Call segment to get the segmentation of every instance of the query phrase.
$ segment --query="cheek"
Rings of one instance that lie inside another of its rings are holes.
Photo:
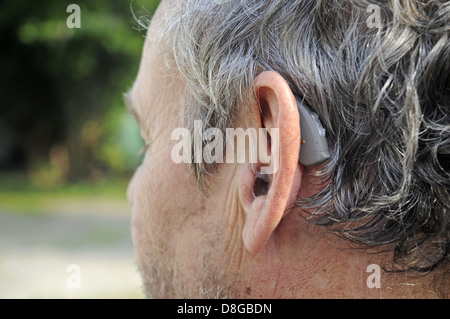
[[[165,287],[166,291],[162,297],[173,297],[172,292],[182,290],[195,291],[195,283],[202,281],[198,277],[204,274],[199,272],[203,258],[200,244],[204,235],[202,224],[206,221],[202,218],[204,207],[194,179],[185,166],[176,164],[164,157],[154,159],[150,156],[136,173],[130,186],[130,191],[134,200],[133,211],[133,240],[137,255],[139,267],[149,287]],[[150,294],[156,296],[161,292],[152,290]]]
[[[137,183],[136,181],[140,175],[142,166],[141,164],[136,170],[128,185],[127,190],[127,198],[133,207],[134,206],[135,200],[135,196],[136,192],[135,188]]]
[[[171,216],[170,212],[172,209],[171,205],[174,202],[168,200],[169,194],[166,190],[171,186],[168,185],[170,178],[165,170],[164,166],[159,165],[157,158],[150,158],[146,158],[133,177],[129,187],[129,191],[133,207],[133,229],[135,236],[142,237],[152,237],[156,238],[162,234],[164,229],[169,225]]]
[[[140,254],[158,254],[173,255],[180,243],[186,242],[185,233],[192,225],[194,216],[199,213],[196,201],[196,184],[191,182],[192,177],[188,172],[185,166],[173,163],[170,156],[170,150],[160,148],[161,151],[147,156],[144,162],[134,176],[130,186],[130,191],[133,202],[133,237]]]
[[[151,295],[159,296],[159,287],[166,286],[168,282],[174,282],[170,274],[173,273],[174,262],[173,258],[176,245],[176,238],[174,238],[174,226],[173,219],[176,202],[176,197],[172,198],[168,189],[176,187],[176,185],[170,185],[171,177],[167,175],[169,172],[164,165],[160,165],[159,159],[148,157],[136,172],[130,184],[130,191],[133,202],[132,225],[132,235],[139,267],[141,271],[147,291]]]

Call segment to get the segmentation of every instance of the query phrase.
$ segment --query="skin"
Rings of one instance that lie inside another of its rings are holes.
[[[280,169],[270,177],[270,185],[268,193],[255,198],[250,194],[255,184],[255,165],[234,163],[220,164],[218,173],[208,178],[209,191],[206,196],[199,190],[191,168],[185,164],[175,164],[171,158],[171,151],[176,142],[171,140],[171,131],[182,126],[179,114],[185,87],[179,75],[165,66],[164,56],[158,48],[159,27],[164,21],[164,13],[171,9],[164,0],[153,18],[147,37],[137,78],[130,95],[131,107],[141,125],[142,135],[148,146],[144,159],[129,185],[128,196],[133,208],[132,219],[133,240],[147,296],[153,298],[391,298],[437,297],[433,291],[431,277],[416,278],[402,274],[381,273],[381,288],[368,288],[366,281],[370,274],[366,270],[370,264],[384,265],[392,258],[391,253],[370,254],[353,248],[345,241],[336,238],[324,228],[309,226],[298,218],[304,212],[288,209],[298,197],[310,195],[318,189],[313,186],[311,176],[317,168],[305,168],[297,162],[300,146],[300,126],[294,97],[285,80],[275,72],[263,72],[255,80],[253,89],[259,99],[246,108],[242,107],[235,124],[235,128],[280,128]],[[261,111],[257,103],[264,105]],[[258,162],[256,169],[264,165]]]

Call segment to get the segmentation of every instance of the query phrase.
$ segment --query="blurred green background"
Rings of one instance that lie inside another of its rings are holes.
[[[54,249],[54,242],[67,241],[67,245],[58,247],[63,252],[71,251],[74,240],[77,247],[92,247],[96,242],[113,244],[117,237],[129,241],[129,209],[126,200],[126,185],[140,160],[139,151],[143,145],[137,124],[124,108],[123,93],[130,88],[137,73],[146,30],[138,22],[148,23],[160,0],[130,0],[62,1],[46,0],[34,1],[0,1],[0,98],[0,253],[2,257],[0,267],[0,297],[10,297],[15,284],[14,273],[14,258],[4,257],[13,244],[15,252],[28,248],[25,234],[34,231],[40,223],[46,233],[53,231],[47,226],[62,216],[72,216],[62,220],[59,227],[74,227],[73,216],[85,216],[79,221],[79,228],[61,232],[58,237],[46,237],[34,253],[50,248]],[[91,221],[93,215],[110,222],[108,214],[124,216],[111,230],[93,229],[90,237],[80,231],[95,224],[98,228],[107,223]],[[80,28],[69,28],[66,21],[73,12],[67,12],[67,7],[74,2],[80,9]],[[37,290],[29,295],[17,293],[17,297],[53,297],[52,293],[43,295]],[[112,291],[108,296],[118,297]],[[131,292],[127,296],[140,296]],[[71,234],[73,240],[65,238]],[[36,243],[37,238],[29,238]]]

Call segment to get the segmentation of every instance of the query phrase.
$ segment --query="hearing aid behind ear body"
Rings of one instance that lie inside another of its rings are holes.
[[[326,138],[326,131],[319,119],[318,115],[310,110],[308,106],[298,100],[297,101],[297,105],[299,110],[301,131],[301,145],[299,159],[300,163],[305,166],[316,166],[323,163],[331,157]]]

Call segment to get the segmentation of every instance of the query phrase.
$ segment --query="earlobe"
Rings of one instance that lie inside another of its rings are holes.
[[[278,132],[276,141],[273,134],[267,137],[272,147],[271,156],[277,156],[278,168],[270,175],[264,174],[264,164],[259,162],[255,165],[247,164],[243,169],[239,186],[241,201],[245,214],[245,222],[243,232],[243,240],[246,248],[251,254],[256,254],[264,248],[285,214],[289,205],[295,202],[301,182],[302,168],[298,161],[300,145],[300,129],[299,116],[295,98],[288,84],[278,73],[269,71],[261,73],[255,80],[254,87],[257,99],[251,107],[258,112],[249,112],[251,116],[259,116],[259,119],[253,119],[252,123],[261,123],[262,127],[267,129],[269,135],[275,128]],[[274,151],[273,147],[274,143],[278,143],[278,150]]]

